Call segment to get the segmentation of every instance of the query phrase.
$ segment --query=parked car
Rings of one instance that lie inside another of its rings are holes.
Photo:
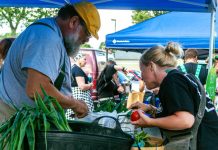
[[[97,79],[101,72],[104,68],[106,65],[106,52],[102,50],[96,49],[85,48],[81,48],[80,51],[80,52],[86,56],[86,58],[87,64],[82,68],[86,74],[90,76],[91,74],[93,85],[91,92],[92,98],[94,101],[98,99],[97,94],[96,86],[97,82]],[[108,58],[110,59],[114,59],[114,55],[112,54],[108,54]],[[72,61],[72,65],[74,62],[75,61]]]

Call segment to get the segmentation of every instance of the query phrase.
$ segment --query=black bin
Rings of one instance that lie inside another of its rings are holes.
[[[128,134],[124,133],[121,129],[120,125],[117,119],[114,118],[109,116],[105,116],[105,117],[109,117],[114,119],[116,122],[116,126],[114,129],[103,127],[98,124],[99,120],[104,117],[101,117],[97,118],[93,123],[73,122],[70,123],[70,127],[72,128],[73,132],[72,132],[50,131],[46,133],[47,145],[47,149],[50,150],[130,150],[132,145],[134,141],[132,137]],[[44,150],[46,149],[45,138],[45,133],[42,131],[38,131],[36,134],[36,150]]]

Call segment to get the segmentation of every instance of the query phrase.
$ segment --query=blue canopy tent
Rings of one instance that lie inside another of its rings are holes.
[[[193,48],[208,49],[210,41],[210,13],[182,12],[171,12],[166,14],[150,19],[117,32],[110,34],[106,35],[106,47],[108,48],[124,50],[129,51],[136,51],[141,52],[145,49],[149,48],[155,45],[165,45],[168,41],[173,41],[181,43],[184,48]],[[218,39],[216,39],[215,45],[218,46]],[[218,26],[216,26],[216,31],[218,31]],[[218,20],[218,16],[216,16],[216,20]]]
[[[216,4],[216,0],[137,0],[137,2],[134,0],[88,0],[88,1],[93,3],[100,9],[122,9],[143,10],[157,10],[178,11],[207,12],[211,12],[211,11]],[[59,7],[68,2],[74,3],[82,0],[1,0],[0,3],[0,7],[52,7]]]
[[[209,67],[212,66],[212,55],[213,41],[214,31],[215,13],[217,4],[217,0],[136,0],[138,1],[132,0],[86,0],[96,5],[97,8],[102,9],[118,9],[147,10],[162,10],[171,11],[202,12],[211,12],[211,25],[210,48],[210,52],[209,57],[210,55]],[[66,3],[74,3],[82,0],[1,0],[0,3],[0,7],[40,7],[57,8],[62,6]]]

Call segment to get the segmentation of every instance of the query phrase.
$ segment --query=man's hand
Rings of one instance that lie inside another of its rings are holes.
[[[74,112],[76,116],[76,117],[81,118],[85,117],[88,113],[88,107],[85,102],[81,100],[77,100],[73,99],[74,101],[74,105],[72,109]]]

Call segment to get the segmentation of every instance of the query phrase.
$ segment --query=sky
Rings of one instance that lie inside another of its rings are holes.
[[[115,30],[115,21],[111,21],[113,20],[111,19],[116,20],[116,31],[123,29],[132,25],[132,18],[131,20],[132,11],[130,10],[107,10],[99,9],[99,12],[101,20],[101,27],[98,33],[99,33],[99,40],[97,40],[94,38],[92,38],[90,39],[88,44],[89,44],[94,48],[99,48],[99,46],[101,42],[105,42],[105,38],[106,34],[113,33]],[[0,28],[0,34],[4,34],[5,33],[10,32],[10,29],[4,26],[2,31],[2,28]],[[22,29],[18,29],[18,31],[20,30],[24,30]]]
[[[107,34],[115,32],[115,21],[116,23],[116,31],[123,29],[132,25],[132,18],[131,20],[132,11],[130,10],[102,10],[102,8],[99,12],[101,20],[101,27],[98,33],[99,33],[99,40],[94,39],[96,38],[91,38],[89,42],[90,45],[94,48],[99,48],[99,46],[101,42],[105,42],[105,37]]]

